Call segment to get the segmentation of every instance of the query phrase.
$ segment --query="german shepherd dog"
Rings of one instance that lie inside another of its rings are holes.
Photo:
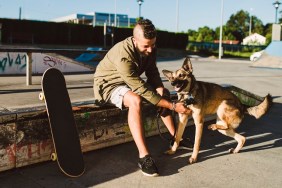
[[[239,125],[242,120],[245,112],[246,113],[253,116],[257,119],[259,118],[267,112],[272,103],[272,97],[268,94],[259,105],[251,107],[244,106],[234,94],[227,89],[213,83],[197,81],[192,73],[193,71],[190,59],[187,56],[181,68],[174,72],[166,70],[162,71],[165,76],[171,83],[178,95],[178,100],[184,102],[189,101],[187,107],[191,109],[196,128],[195,133],[195,138],[192,156],[188,159],[190,164],[194,163],[197,161],[203,129],[204,120],[204,116],[208,114],[217,114],[217,118],[216,123],[208,126],[208,129],[216,130],[225,135],[234,138],[238,143],[235,149],[229,149],[229,153],[238,153],[245,143],[246,138],[243,136],[235,132],[235,130]],[[189,114],[179,114],[179,123],[175,137],[175,141],[171,149],[165,153],[169,154],[174,154],[178,147],[188,120]]]

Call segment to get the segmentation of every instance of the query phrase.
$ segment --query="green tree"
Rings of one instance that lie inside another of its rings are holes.
[[[215,37],[215,33],[212,29],[207,26],[203,26],[205,27],[200,27],[198,30],[198,34],[197,41],[212,42],[213,42]]]
[[[225,25],[223,25],[223,29],[222,34],[223,32],[222,39],[223,40],[236,40],[236,39],[233,35],[231,30]],[[215,30],[215,40],[219,40],[220,38],[220,27],[217,27]]]
[[[252,20],[251,18],[252,24],[252,33],[257,33],[263,35],[264,33],[264,26],[261,20],[256,17],[257,16],[252,16]]]
[[[187,33],[188,33],[188,40],[191,41],[196,41],[198,33],[197,31],[190,29],[189,29]]]
[[[271,23],[269,23],[265,25],[264,28],[264,33],[263,34],[266,38],[266,42],[267,46],[271,41],[272,39],[272,25],[274,24]]]
[[[265,29],[269,27],[264,26],[261,20],[254,15],[250,16],[250,15],[247,11],[241,10],[236,13],[231,15],[228,21],[227,21],[226,25],[223,25],[223,31],[222,40],[238,40],[240,43],[247,36],[249,35],[250,24],[251,22],[251,32],[260,34],[269,38],[270,37],[271,39],[271,29],[269,33],[269,29],[265,33]],[[212,42],[215,40],[219,40],[220,36],[220,27],[218,27],[214,30],[208,27],[209,26],[206,26],[198,28],[198,31],[192,30],[188,30],[188,37],[189,41],[206,42]]]
[[[237,40],[241,42],[246,36],[246,32],[248,32],[249,28],[249,13],[245,11],[241,10],[236,13],[237,14],[232,14],[226,24],[229,30],[236,39]]]
[[[252,27],[251,25],[252,30],[252,34],[253,33],[263,34],[263,31],[264,27],[262,21],[255,16],[253,14],[252,19],[250,15],[247,11],[239,10],[236,14],[232,14],[226,24],[226,25],[228,29],[226,34],[230,36],[231,33],[236,39],[237,40],[241,42],[245,37],[249,35],[250,23],[250,18],[252,22],[251,21]]]

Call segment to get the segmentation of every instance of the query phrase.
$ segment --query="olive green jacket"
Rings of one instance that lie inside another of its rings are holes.
[[[124,40],[118,43],[111,48],[105,56],[100,62],[97,67],[94,76],[94,93],[95,103],[102,104],[106,102],[110,99],[111,94],[116,87],[127,84],[131,90],[144,98],[151,103],[155,105],[158,103],[161,98],[161,96],[157,93],[155,89],[159,87],[164,87],[156,64],[156,50],[154,49],[151,55],[147,58],[141,57],[134,46],[133,41],[133,37],[129,37]],[[140,76],[141,76],[144,72],[148,80],[144,81]]]

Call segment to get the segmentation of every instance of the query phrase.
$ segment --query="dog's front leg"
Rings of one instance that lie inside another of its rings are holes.
[[[179,145],[179,143],[182,139],[183,133],[188,122],[188,119],[189,115],[185,114],[179,114],[179,121],[176,134],[175,136],[175,140],[173,145],[170,150],[166,151],[166,154],[170,154],[170,155],[175,153]]]
[[[200,148],[201,140],[203,129],[203,124],[204,120],[202,115],[197,114],[193,114],[193,117],[196,129],[195,132],[195,139],[193,151],[192,155],[189,159],[189,163],[192,164],[196,162],[197,160],[198,155]]]

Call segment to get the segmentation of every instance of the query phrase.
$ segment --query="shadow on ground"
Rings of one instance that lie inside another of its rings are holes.
[[[128,175],[135,172],[140,173],[140,177],[143,176],[137,166],[138,154],[134,141],[128,143],[119,145],[90,152],[84,154],[86,169],[85,174],[78,178],[69,178],[59,172],[56,162],[47,162],[22,168],[11,170],[0,174],[0,179],[1,185],[9,187],[15,187],[19,186],[24,187],[52,187],[55,181],[58,187],[88,187],[97,185],[119,178],[124,178]],[[237,131],[247,138],[245,146],[240,153],[252,152],[262,150],[267,150],[271,148],[282,146],[282,131],[281,127],[282,117],[282,104],[276,102],[268,113],[258,120],[247,115]],[[181,149],[177,150],[176,154],[170,156],[163,154],[168,148],[169,143],[158,136],[147,138],[147,143],[159,169],[161,176],[169,176],[180,173],[182,168],[188,165],[188,158],[191,154],[191,150],[185,149]],[[227,151],[232,147],[236,147],[236,142],[231,138],[225,136],[215,131],[208,130],[206,125],[204,129],[200,155],[199,153],[198,163],[224,156],[231,155]],[[194,126],[189,126],[185,131],[184,137],[194,140]],[[17,176],[18,181],[13,181],[12,177]]]

